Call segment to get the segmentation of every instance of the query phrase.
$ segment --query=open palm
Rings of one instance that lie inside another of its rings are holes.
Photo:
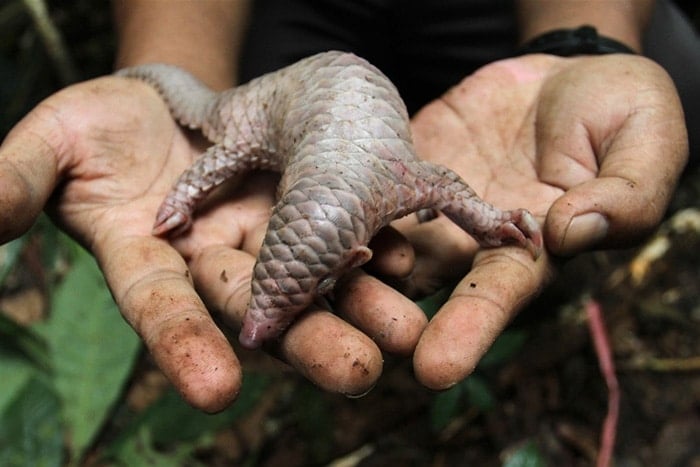
[[[513,247],[476,251],[476,245],[444,218],[423,225],[407,218],[397,225],[417,250],[414,272],[398,284],[407,292],[427,292],[448,279],[462,279],[447,302],[428,325],[417,346],[414,357],[415,374],[424,384],[437,389],[451,386],[471,372],[481,356],[518,310],[536,295],[554,273],[550,254],[568,255],[594,247],[629,245],[651,230],[662,218],[687,156],[687,141],[681,108],[672,83],[659,66],[639,56],[617,55],[566,59],[542,55],[507,60],[488,65],[418,112],[411,125],[420,157],[452,167],[486,200],[502,209],[528,208],[542,224],[548,252],[535,262],[523,250]]]
[[[48,209],[58,224],[85,245],[96,257],[122,313],[143,339],[165,373],[193,404],[208,410],[219,410],[232,400],[240,386],[240,366],[224,334],[217,328],[194,290],[184,257],[166,241],[150,235],[155,212],[174,181],[199,152],[173,120],[160,98],[150,87],[136,81],[107,77],[70,87],[47,99],[18,124],[2,145],[0,155],[0,175],[2,188],[3,242],[25,231],[48,200]],[[266,222],[273,190],[262,188],[238,204],[238,209],[251,215],[231,216],[222,224],[241,238],[244,232]]]

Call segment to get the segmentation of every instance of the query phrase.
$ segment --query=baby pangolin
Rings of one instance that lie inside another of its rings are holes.
[[[258,168],[281,172],[278,196],[253,273],[251,298],[239,338],[243,346],[256,349],[265,341],[278,337],[300,312],[310,305],[317,295],[331,291],[337,279],[350,269],[366,263],[373,253],[366,245],[379,229],[400,217],[420,210],[440,211],[483,245],[491,248],[511,242],[525,247],[536,259],[542,247],[542,232],[532,215],[524,209],[503,212],[481,200],[457,174],[447,168],[417,159],[412,143],[407,112],[395,87],[377,68],[353,54],[332,51],[315,55],[222,93],[213,92],[181,68],[162,64],[149,64],[121,70],[118,75],[142,79],[158,89],[174,116],[184,127],[199,128],[213,144],[184,172],[160,207],[153,231],[156,235],[181,233],[190,226],[195,207],[210,191],[230,177]]]

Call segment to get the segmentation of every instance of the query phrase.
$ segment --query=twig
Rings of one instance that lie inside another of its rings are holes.
[[[49,56],[53,63],[62,84],[65,85],[78,81],[78,74],[59,31],[54,24],[50,17],[44,0],[22,0],[25,7],[29,13],[33,20],[37,31],[43,42]]]
[[[597,467],[608,467],[611,462],[615,442],[619,413],[620,395],[619,386],[615,370],[610,343],[607,335],[606,328],[602,315],[600,304],[595,299],[590,299],[585,303],[585,308],[588,319],[589,327],[594,346],[598,359],[600,368],[608,389],[608,410],[603,425],[601,436],[599,453],[596,463]]]
[[[630,360],[622,365],[621,370],[638,371],[673,372],[691,372],[700,371],[700,355],[695,357],[679,358],[668,358],[646,357],[641,357]]]
[[[328,467],[352,467],[356,466],[361,462],[372,454],[376,449],[371,445],[366,444],[354,451],[341,458],[335,460],[328,464]]]

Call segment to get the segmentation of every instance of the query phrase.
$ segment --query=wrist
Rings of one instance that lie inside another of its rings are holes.
[[[147,0],[122,0],[114,2],[114,15],[119,43],[115,66],[119,68],[152,62],[161,62],[176,65],[186,69],[213,89],[226,89],[236,84],[238,51],[242,38],[247,2],[242,0],[232,1],[188,1],[166,2]]]
[[[627,46],[637,53],[641,52],[642,35],[651,14],[653,0],[583,0],[569,1],[547,0],[517,0],[520,32],[520,45],[527,43],[537,37],[552,31],[562,29],[576,29],[583,25],[589,25],[594,26],[600,36],[611,39]]]
[[[530,40],[518,49],[517,55],[542,53],[566,57],[580,55],[598,55],[616,53],[634,54],[635,52],[632,48],[616,40],[600,35],[595,27],[585,25],[574,29],[559,29],[547,32]]]

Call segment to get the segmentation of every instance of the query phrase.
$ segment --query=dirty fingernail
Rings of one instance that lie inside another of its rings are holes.
[[[605,237],[608,231],[609,224],[606,218],[599,213],[591,212],[574,217],[569,224],[563,237],[558,253],[566,255],[576,253],[597,243]]]

